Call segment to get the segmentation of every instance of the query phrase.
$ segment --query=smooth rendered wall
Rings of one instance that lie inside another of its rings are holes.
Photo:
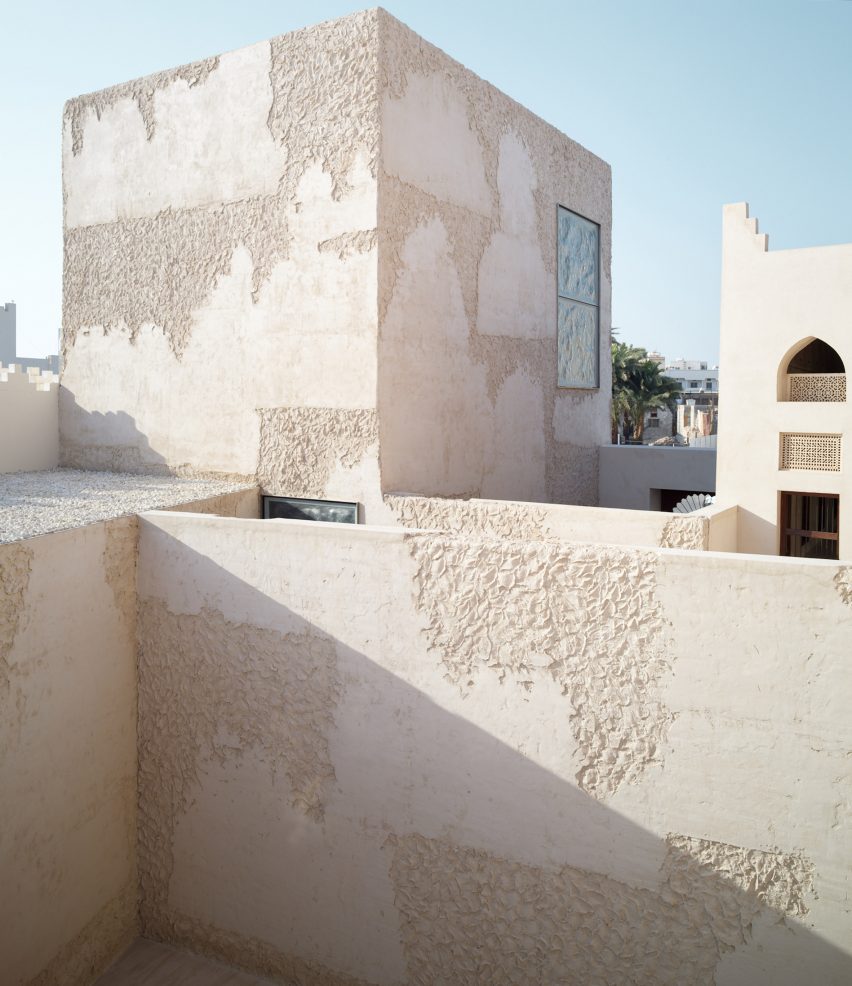
[[[607,445],[600,448],[599,483],[599,502],[601,507],[640,510],[659,509],[659,496],[652,495],[652,490],[684,490],[688,493],[714,493],[716,489],[716,461],[717,453],[715,449],[614,445]]]
[[[11,986],[90,986],[95,978],[138,934],[136,847],[137,786],[135,595],[136,518],[123,518],[0,546],[0,926],[0,981]]]
[[[725,423],[718,440],[718,500],[739,506],[739,550],[773,555],[779,551],[778,523],[780,491],[840,494],[840,558],[852,558],[852,471],[849,467],[849,443],[852,439],[852,405],[848,403],[803,403],[778,400],[790,356],[813,338],[821,338],[840,354],[848,375],[852,367],[852,245],[769,251],[767,235],[757,232],[757,220],[749,217],[746,203],[724,206],[721,313],[721,364],[726,367],[724,385],[720,394],[720,412]],[[841,472],[779,470],[779,435],[785,433],[842,434]]]
[[[0,364],[0,468],[0,473],[52,469],[58,465],[58,379],[54,374],[28,373],[19,365],[5,366]]]
[[[175,469],[254,476],[272,493],[366,500],[379,495],[375,401],[376,300],[377,14],[368,11],[67,102],[64,123],[65,258],[61,427],[63,462],[68,465],[136,471]]]
[[[852,976],[848,775],[852,570],[830,563],[595,545],[499,536],[150,514],[140,520],[140,860],[143,933],[202,949],[287,983],[395,986],[443,982],[490,986],[597,982],[679,986],[844,985]]]
[[[609,440],[609,373],[611,184],[609,166],[386,14],[380,11],[381,141],[379,188],[379,408],[383,491],[588,504],[597,503],[597,447]],[[558,204],[573,210],[601,225],[600,390],[557,390],[556,297],[556,225]]]

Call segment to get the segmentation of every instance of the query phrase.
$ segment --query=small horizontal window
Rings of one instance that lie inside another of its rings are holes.
[[[351,502],[272,496],[263,496],[263,518],[268,519],[287,519],[354,524],[358,524],[358,502]]]

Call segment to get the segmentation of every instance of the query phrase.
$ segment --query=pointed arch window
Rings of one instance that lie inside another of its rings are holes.
[[[797,402],[842,402],[846,400],[846,377],[844,363],[835,349],[821,339],[815,338],[801,347],[792,355],[787,364],[781,390],[781,400]]]

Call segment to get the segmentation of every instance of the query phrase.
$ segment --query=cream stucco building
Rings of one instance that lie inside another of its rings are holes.
[[[852,819],[848,751],[852,745],[852,566],[833,560],[742,555],[754,506],[718,505],[686,516],[576,505],[593,498],[598,444],[608,436],[606,333],[609,316],[609,169],[383,13],[374,10],[69,103],[65,124],[66,264],[61,454],[65,463],[130,470],[0,474],[0,980],[13,986],[92,986],[140,937],[156,943],[151,985],[171,961],[194,964],[195,982],[236,981],[233,970],[201,965],[200,953],[279,986],[587,986],[845,986],[852,978]],[[360,501],[367,524],[261,519],[263,492]],[[119,961],[100,986],[136,983]]]
[[[739,505],[739,551],[830,558],[852,558],[852,471],[848,463],[848,445],[852,437],[852,407],[847,398],[847,371],[852,363],[852,245],[769,251],[767,235],[758,233],[757,219],[749,218],[745,203],[724,207],[721,318],[721,361],[726,366],[725,385],[720,398],[720,412],[724,423],[718,446],[717,491],[720,500]]]
[[[190,470],[257,478],[269,493],[359,501],[371,522],[385,517],[381,494],[400,491],[594,504],[597,496],[597,449],[607,438],[609,360],[611,191],[609,166],[378,9],[68,102],[64,132],[65,246],[63,381],[60,415],[66,465],[131,470]],[[588,332],[585,377],[557,387],[557,338],[560,331]],[[557,241],[572,235],[590,237],[588,284],[571,283],[558,272]],[[568,228],[572,215],[586,228]]]

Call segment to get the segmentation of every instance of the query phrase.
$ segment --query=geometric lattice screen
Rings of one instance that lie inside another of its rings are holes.
[[[844,402],[846,398],[846,375],[842,373],[823,374],[819,373],[806,373],[802,374],[789,374],[789,400],[799,402]]]
[[[558,387],[590,389],[599,388],[599,281],[600,229],[598,225],[560,206],[557,214],[558,366]]]
[[[839,472],[841,467],[841,435],[788,433],[780,435],[780,469],[790,469]]]

